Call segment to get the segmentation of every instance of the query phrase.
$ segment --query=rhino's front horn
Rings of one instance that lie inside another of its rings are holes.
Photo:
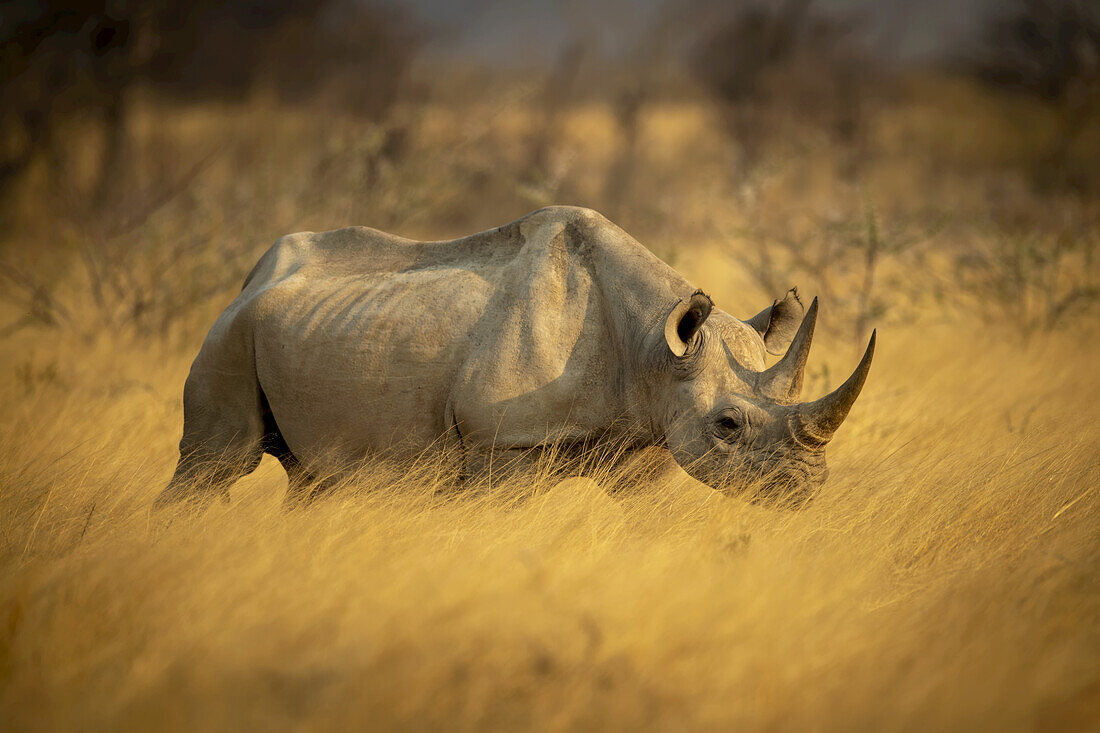
[[[798,438],[812,444],[824,445],[843,422],[860,393],[868,375],[876,344],[876,332],[873,331],[867,348],[859,364],[851,376],[833,392],[815,401],[800,405],[797,410],[798,424]]]
[[[784,356],[775,364],[758,375],[756,387],[758,393],[783,404],[789,404],[798,400],[801,394],[805,368],[815,327],[818,310],[818,301],[815,297],[805,315],[796,334]]]

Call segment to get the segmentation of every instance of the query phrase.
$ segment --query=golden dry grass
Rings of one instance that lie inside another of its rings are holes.
[[[922,730],[1084,730],[1100,726],[1100,372],[1095,320],[1086,313],[1065,330],[1038,329],[1023,341],[1011,309],[954,279],[958,252],[997,242],[970,221],[990,207],[983,182],[918,165],[917,131],[939,141],[911,110],[875,129],[878,148],[859,185],[839,181],[826,144],[798,139],[750,194],[731,194],[713,121],[696,107],[671,105],[647,116],[636,218],[654,224],[639,235],[732,313],[747,318],[773,297],[748,270],[764,231],[823,247],[835,216],[860,222],[865,198],[894,219],[926,207],[962,213],[933,249],[900,252],[881,262],[875,294],[884,302],[878,354],[863,396],[830,448],[831,478],[813,505],[793,513],[717,496],[667,464],[657,476],[609,496],[584,481],[507,484],[473,497],[440,494],[427,475],[368,465],[345,490],[302,511],[279,509],[286,478],[272,459],[232,488],[233,501],[164,525],[148,509],[175,466],[183,379],[205,331],[265,244],[286,231],[365,223],[381,210],[409,236],[465,233],[546,202],[506,174],[522,157],[525,118],[511,110],[482,119],[428,109],[407,161],[360,191],[358,163],[370,137],[333,123],[318,137],[301,119],[260,109],[181,111],[137,121],[147,150],[191,147],[201,159],[206,140],[229,140],[194,189],[113,240],[90,225],[56,223],[29,192],[23,229],[9,236],[5,257],[46,277],[68,311],[59,328],[33,326],[3,337],[0,365],[0,726],[5,729],[340,730],[348,728]],[[862,253],[837,261],[808,385],[818,394],[855,364],[855,347],[835,314],[854,311],[847,284],[861,282]],[[607,110],[583,109],[564,126],[568,189],[591,201],[603,181],[590,167],[614,134]],[[1054,240],[1054,219],[1079,241],[1094,235],[1095,208],[1037,199],[998,179],[995,202]],[[79,254],[88,243],[106,246],[101,267],[127,270],[116,299],[96,304]],[[1088,249],[1026,287],[1045,288],[1095,274]],[[824,274],[810,272],[803,293],[823,292]],[[23,310],[3,304],[0,323],[17,321]]]
[[[800,729],[1079,728],[1097,723],[1100,527],[1097,345],[1051,336],[1028,347],[945,328],[885,332],[871,383],[832,450],[833,475],[819,499],[803,512],[781,512],[719,497],[670,468],[659,478],[609,499],[584,484],[534,485],[466,499],[434,498],[432,487],[366,469],[352,488],[301,512],[281,512],[282,471],[271,459],[233,489],[234,502],[159,529],[147,509],[171,471],[180,423],[178,392],[189,354],[111,337],[34,343],[34,364],[3,386],[0,518],[0,709],[9,729],[188,729],[396,727],[681,729],[686,726]],[[64,364],[56,377],[40,365]]]

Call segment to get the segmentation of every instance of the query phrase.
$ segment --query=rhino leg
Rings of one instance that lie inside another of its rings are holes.
[[[159,508],[182,501],[204,504],[216,497],[228,501],[230,485],[256,468],[263,454],[260,448],[261,434],[243,422],[227,421],[222,425],[210,425],[210,430],[188,430],[185,419],[185,436],[180,445],[180,457],[171,481],[154,502],[154,508]]]
[[[335,486],[335,480],[319,480],[306,469],[302,463],[293,453],[286,442],[264,397],[263,402],[264,434],[262,445],[263,452],[271,455],[277,459],[287,474],[288,480],[287,489],[282,506],[286,511],[306,506]]]
[[[203,505],[216,497],[228,501],[230,485],[256,468],[262,458],[265,430],[262,406],[263,398],[249,353],[214,347],[207,344],[199,355],[186,382],[184,392],[184,428],[179,450],[180,456],[173,477],[154,502],[154,509],[184,501]]]
[[[533,473],[537,468],[541,452],[537,449],[510,449],[483,447],[467,447],[465,451],[465,481],[476,484],[485,483],[492,483],[509,480]]]
[[[265,451],[276,457],[286,472],[288,477],[287,489],[283,502],[283,509],[290,510],[306,506],[313,501],[331,490],[336,485],[334,480],[318,480],[308,472],[299,460],[293,454],[282,440],[281,435],[275,434],[282,445],[276,445],[274,450],[265,447]],[[273,438],[270,434],[265,439],[265,444]]]
[[[313,479],[290,449],[284,438],[264,397],[262,402],[264,425],[264,435],[262,443],[262,451],[276,458],[280,463],[288,477],[288,484],[283,506],[288,509],[303,504],[308,498]]]
[[[308,505],[321,489],[317,484],[313,476],[308,473],[297,458],[288,451],[280,454],[272,453],[280,462],[287,474],[288,478],[287,490],[283,502],[283,509],[289,510]]]

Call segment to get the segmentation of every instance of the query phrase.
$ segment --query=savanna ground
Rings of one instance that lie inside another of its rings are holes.
[[[575,105],[548,129],[522,86],[478,95],[473,82],[385,127],[333,115],[281,110],[261,98],[230,105],[144,105],[131,131],[137,183],[111,205],[95,210],[82,199],[80,145],[64,185],[32,176],[19,193],[5,234],[0,441],[0,717],[6,729],[574,728],[657,729],[1093,729],[1100,724],[1100,416],[1096,294],[1097,200],[1081,193],[1036,189],[1006,157],[1055,134],[1041,111],[957,83],[917,78],[867,122],[858,159],[807,123],[785,120],[751,175],[733,172],[720,114],[691,97],[649,105],[626,153],[613,106]],[[823,300],[806,392],[821,395],[850,371],[872,326],[879,327],[879,349],[865,392],[830,448],[831,479],[810,507],[791,513],[711,493],[656,455],[653,473],[608,496],[588,483],[540,479],[468,496],[439,492],[432,471],[367,465],[347,486],[303,511],[280,510],[285,476],[272,458],[232,489],[232,501],[163,526],[149,509],[175,465],[184,377],[206,331],[260,253],[282,233],[363,223],[414,237],[450,237],[503,223],[545,203],[576,203],[601,208],[735,315],[748,318],[793,284]],[[1095,160],[1096,140],[1085,136],[1074,159]]]

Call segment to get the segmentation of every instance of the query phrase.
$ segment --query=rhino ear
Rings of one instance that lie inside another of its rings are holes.
[[[804,308],[798,296],[797,287],[792,287],[782,300],[777,300],[772,305],[745,322],[759,332],[763,340],[767,352],[773,355],[783,354],[791,342],[803,318]]]
[[[687,351],[692,340],[710,314],[713,304],[710,298],[701,291],[697,291],[689,298],[680,300],[672,309],[666,318],[664,330],[665,339],[669,348],[675,356],[682,357]]]

